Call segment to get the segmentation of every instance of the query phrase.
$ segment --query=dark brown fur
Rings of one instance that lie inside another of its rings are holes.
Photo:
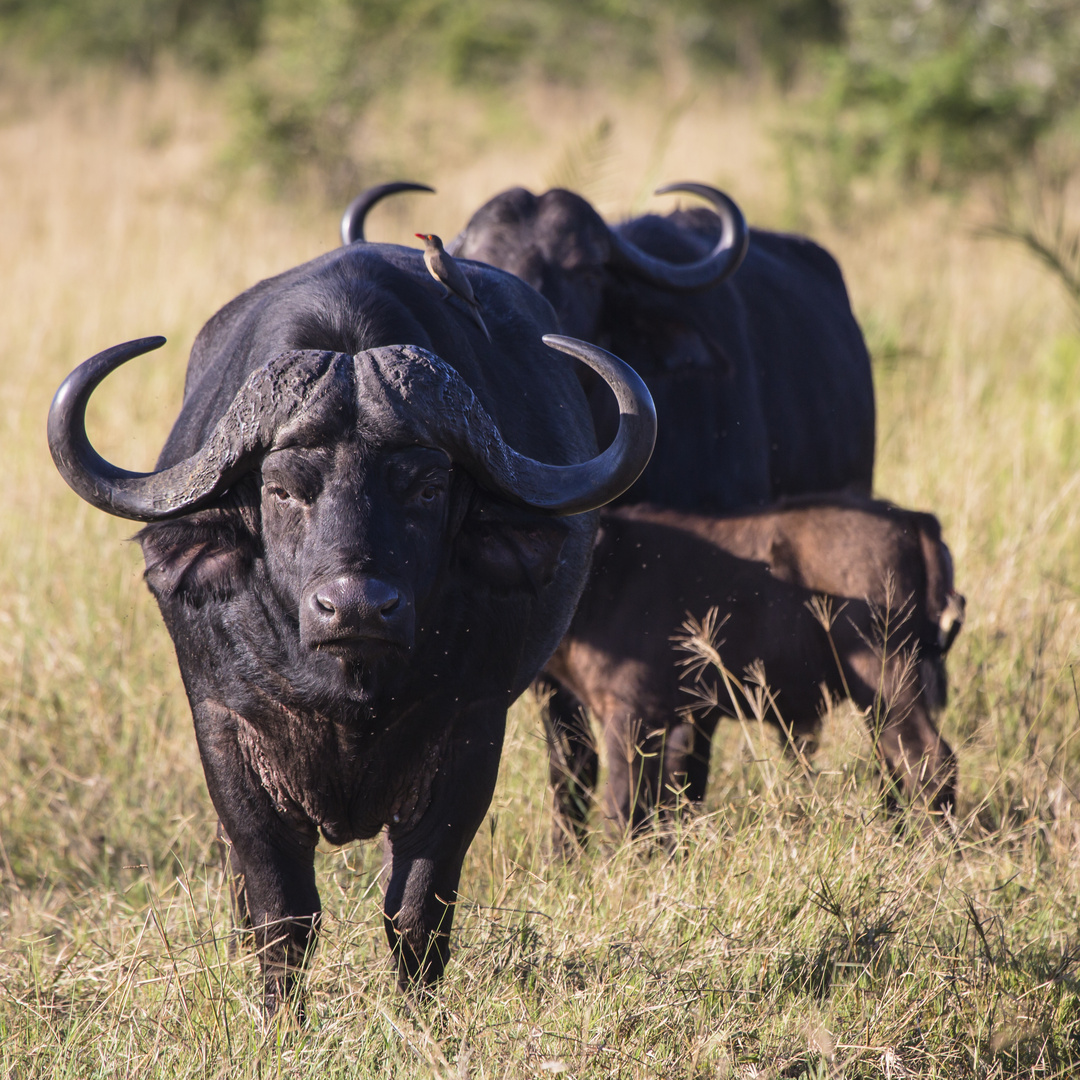
[[[715,606],[720,621],[715,637],[725,667],[743,682],[749,666],[760,660],[775,706],[766,708],[766,718],[785,730],[800,753],[812,752],[825,700],[849,697],[866,715],[893,801],[895,791],[932,812],[950,808],[954,797],[955,759],[933,722],[947,695],[943,658],[963,619],[963,600],[953,589],[952,563],[935,517],[860,497],[841,495],[791,500],[776,508],[738,516],[710,517],[640,506],[604,512],[591,578],[570,629],[545,669],[551,691],[551,778],[556,791],[556,846],[581,832],[596,776],[596,753],[579,705],[586,705],[604,729],[609,777],[602,805],[608,827],[640,826],[657,806],[675,805],[681,793],[694,802],[704,796],[711,736],[721,715],[734,715],[717,671],[705,671],[706,683],[718,685],[719,707],[686,712],[692,700],[682,652],[672,644],[688,616],[700,621]],[[824,593],[833,616],[828,634],[810,604]]]

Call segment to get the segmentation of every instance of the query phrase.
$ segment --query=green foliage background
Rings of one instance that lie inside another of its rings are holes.
[[[1058,175],[1073,176],[1080,160],[1080,5],[1068,0],[588,0],[247,0],[0,0],[0,44],[55,71],[92,64],[150,73],[164,61],[179,63],[223,84],[234,129],[231,159],[240,166],[259,165],[279,191],[311,178],[336,203],[391,166],[370,159],[362,126],[374,103],[420,85],[437,94],[483,95],[541,81],[626,87],[671,78],[674,67],[711,93],[733,73],[759,87],[774,86],[791,97],[788,120],[780,133],[800,196],[821,195],[832,214],[842,216],[857,176],[884,173],[934,189],[958,190],[985,176],[1012,177],[1049,144]],[[1005,217],[1015,226],[1015,204]]]
[[[959,187],[975,176],[1012,168],[1051,134],[1076,130],[1080,89],[1080,6],[1069,0],[652,0],[295,0],[0,0],[0,41],[57,68],[76,62],[104,63],[149,72],[166,57],[232,84],[240,154],[270,165],[279,181],[307,165],[325,173],[337,198],[335,173],[355,175],[364,162],[349,140],[373,98],[421,82],[479,91],[534,80],[626,84],[648,79],[676,61],[707,82],[732,71],[781,86],[811,88],[801,133],[815,153],[827,152],[834,183],[882,167],[935,187]]]
[[[1033,152],[1041,140],[1059,128],[1075,125],[1080,94],[1080,6],[1070,0],[849,0],[846,6],[845,45],[827,59],[825,84],[820,103],[830,131],[833,157],[857,172],[885,162],[908,178],[918,178],[934,186],[953,186],[981,173],[1011,169]]]
[[[349,45],[363,67],[376,66],[384,44],[408,44],[400,75],[413,57],[433,62],[452,78],[464,82],[511,79],[539,70],[554,77],[584,77],[592,68],[635,67],[655,63],[659,50],[674,44],[687,50],[701,66],[737,66],[748,48],[758,49],[779,72],[791,72],[799,47],[809,41],[839,41],[841,10],[836,0],[675,0],[662,4],[638,0],[538,0],[525,4],[494,0],[113,0],[5,0],[0,5],[0,22],[6,37],[34,44],[40,50],[119,62],[146,69],[167,52],[203,70],[216,71],[259,52],[292,51],[316,63],[325,50]],[[337,41],[323,37],[328,30],[343,35]]]
[[[89,62],[149,72],[167,58],[230,84],[241,155],[268,164],[279,181],[309,165],[322,172],[335,199],[342,194],[334,177],[345,174],[355,183],[364,154],[349,144],[375,95],[388,95],[418,83],[482,92],[538,79],[573,84],[599,80],[624,86],[654,75],[673,59],[707,78],[726,71],[767,72],[785,86],[797,75],[809,44],[837,44],[841,38],[841,10],[836,0],[672,0],[663,4],[631,0],[381,0],[0,0],[0,39],[52,67]]]

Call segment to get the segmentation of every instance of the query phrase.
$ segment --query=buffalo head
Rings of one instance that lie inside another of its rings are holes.
[[[665,252],[666,258],[657,257],[636,244],[625,229],[612,229],[582,196],[558,187],[537,196],[524,188],[512,188],[485,202],[447,249],[453,255],[500,267],[533,287],[551,303],[566,334],[594,341],[604,336],[602,326],[606,291],[613,277],[649,287],[649,295],[694,293],[724,282],[738,269],[750,244],[750,232],[739,206],[723,192],[703,184],[682,183],[659,188],[657,194],[696,193],[713,208],[698,240],[707,238],[704,248],[690,241]],[[349,205],[341,220],[341,243],[365,243],[364,223],[368,213],[382,199],[403,191],[432,191],[427,185],[400,180],[363,190]],[[635,228],[650,226],[652,218],[640,218],[633,222]],[[671,238],[666,234],[660,247],[671,248]],[[719,236],[713,241],[713,225],[719,225]]]
[[[705,247],[692,243],[665,252],[667,258],[658,257],[634,243],[625,230],[609,227],[589,202],[571,191],[556,188],[537,196],[523,188],[514,188],[497,195],[480,208],[447,249],[455,256],[485,263],[507,270],[536,289],[552,304],[566,333],[593,341],[601,337],[605,294],[613,277],[649,287],[652,292],[679,294],[710,288],[726,280],[737,270],[748,249],[749,231],[741,210],[726,194],[701,183],[677,183],[658,189],[657,194],[684,192],[706,199],[715,215],[708,224],[719,223],[719,237],[709,237]],[[369,210],[383,198],[402,191],[431,191],[427,186],[406,182],[393,182],[368,189],[355,198],[341,219],[343,243],[364,242],[364,221]]]

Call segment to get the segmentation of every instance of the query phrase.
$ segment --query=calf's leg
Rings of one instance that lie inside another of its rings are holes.
[[[548,747],[549,779],[553,795],[552,849],[555,854],[566,855],[584,843],[587,819],[593,801],[598,772],[598,754],[584,707],[576,697],[550,676],[542,675],[533,682],[533,689],[540,700]]]
[[[635,833],[649,820],[657,804],[664,761],[667,732],[665,725],[640,719],[623,706],[605,717],[604,729],[608,776],[603,799],[603,810],[607,832],[620,837],[628,827]]]
[[[952,749],[940,734],[929,709],[920,674],[920,666],[907,647],[896,650],[883,661],[879,653],[866,649],[852,655],[849,681],[852,699],[866,711],[868,727],[889,789],[886,796],[891,810],[895,808],[897,791],[913,806],[932,812],[951,810],[955,800],[956,762]]]
[[[898,787],[911,805],[933,812],[952,811],[955,799],[956,765],[955,757],[948,743],[941,737],[920,695],[890,708],[877,736],[878,752],[894,786]]]

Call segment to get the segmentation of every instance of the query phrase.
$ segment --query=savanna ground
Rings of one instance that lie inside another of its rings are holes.
[[[642,208],[656,183],[693,177],[729,188],[756,224],[807,227],[838,254],[875,359],[879,412],[877,492],[942,517],[969,619],[951,654],[952,699],[941,723],[961,762],[956,838],[899,831],[880,813],[869,743],[859,717],[841,708],[829,721],[811,785],[755,725],[722,728],[707,805],[669,849],[648,842],[591,850],[568,866],[548,861],[545,746],[533,703],[514,706],[496,799],[466,861],[450,969],[433,1000],[410,1006],[394,989],[379,912],[379,846],[327,847],[317,856],[326,927],[311,970],[308,1026],[262,1025],[252,958],[228,955],[229,915],[214,842],[214,821],[169,640],[142,580],[132,526],[90,509],[65,488],[49,461],[43,424],[51,393],[72,366],[100,348],[145,334],[166,333],[169,345],[118,373],[91,406],[90,433],[106,457],[132,468],[149,468],[178,407],[186,353],[201,322],[244,287],[336,245],[337,215],[313,198],[268,199],[255,181],[223,164],[217,103],[189,81],[167,73],[145,83],[92,81],[7,95],[0,105],[0,323],[0,928],[0,1068],[7,1077],[277,1076],[966,1077],[1072,1076],[1080,1067],[1080,705],[1075,668],[1080,650],[1080,336],[1057,285],[1019,251],[979,237],[980,201],[940,202],[873,187],[856,192],[840,228],[803,203],[769,137],[779,113],[768,97],[615,98],[534,90],[509,105],[424,96],[373,116],[367,136],[388,172],[436,184],[439,195],[402,198],[373,213],[368,236],[407,243],[415,230],[453,235],[477,204],[512,183],[574,185],[612,216]]]

